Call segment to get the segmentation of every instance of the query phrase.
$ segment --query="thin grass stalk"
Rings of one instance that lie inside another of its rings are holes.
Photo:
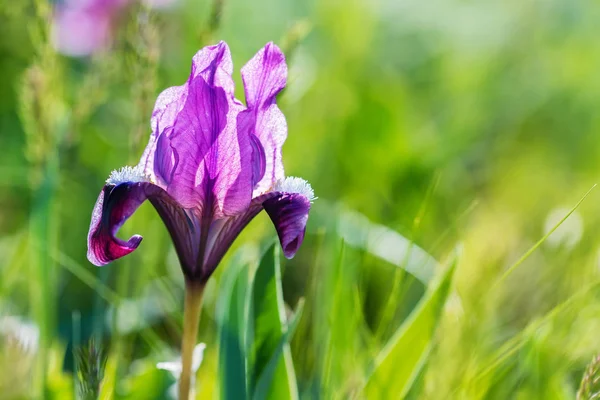
[[[124,39],[118,49],[117,60],[122,60],[120,64],[115,66],[118,70],[125,72],[126,85],[131,87],[131,101],[134,107],[130,124],[130,136],[128,154],[129,164],[135,165],[142,151],[143,142],[149,131],[149,121],[156,92],[156,82],[159,54],[159,38],[154,19],[148,8],[137,3],[131,11],[132,18],[123,31]],[[109,378],[116,382],[126,369],[125,362],[131,355],[132,347],[130,341],[121,335],[118,324],[118,316],[122,312],[120,300],[135,296],[146,279],[145,275],[152,266],[147,264],[144,268],[138,268],[139,259],[129,257],[123,261],[116,278],[116,296],[119,301],[113,305],[115,310],[112,321],[113,341],[113,368],[109,371],[116,375]],[[141,330],[141,335],[154,348],[158,347],[158,340],[154,340],[155,334],[150,330]],[[124,229],[125,234],[130,233],[132,228],[126,225]],[[144,227],[136,226],[141,232],[145,231]],[[136,271],[135,280],[131,275]]]
[[[328,355],[331,344],[329,331],[327,327],[330,326],[329,317],[329,311],[331,308],[331,292],[333,278],[331,275],[335,272],[333,268],[328,268],[334,256],[326,248],[337,249],[325,234],[325,231],[320,231],[318,235],[316,249],[314,256],[313,266],[311,269],[310,293],[313,295],[307,296],[308,300],[313,302],[313,304],[308,304],[307,309],[311,311],[310,333],[314,344],[314,351],[308,353],[305,357],[309,358],[309,354],[314,354],[314,359],[308,359],[316,366],[315,380],[319,386],[314,388],[326,399],[334,390],[330,385],[328,373]],[[339,252],[337,255],[337,261],[342,261]]]
[[[73,380],[73,392],[77,394],[78,387],[77,378],[78,374],[78,370],[77,355],[76,351],[81,345],[81,313],[78,311],[73,311],[71,320],[72,324],[72,352],[73,370],[73,374],[75,378]]]
[[[600,288],[600,282],[594,282],[571,295],[569,298],[557,305],[551,310],[531,323],[524,329],[508,340],[497,350],[495,351],[487,365],[479,371],[473,379],[473,381],[479,381],[490,374],[500,365],[522,348],[525,342],[525,337],[527,333],[537,330],[544,324],[551,321],[555,317],[566,310],[592,291]],[[458,391],[464,384],[460,387],[457,387],[453,394],[456,395]]]
[[[30,302],[34,319],[38,325],[40,332],[40,342],[34,380],[35,395],[44,393],[47,373],[48,357],[48,351],[55,328],[56,308],[53,301],[56,297],[54,292],[55,284],[55,264],[49,256],[49,249],[56,236],[52,233],[57,231],[57,221],[54,215],[55,206],[54,198],[58,173],[57,160],[49,161],[43,175],[42,181],[38,186],[33,188],[34,194],[34,199],[31,213],[29,231],[31,251],[30,272],[31,279],[30,292]],[[31,174],[38,174],[35,166]]]
[[[383,313],[376,330],[376,338],[380,339],[385,335],[398,307],[402,300],[404,293],[412,281],[413,276],[406,271],[406,266],[410,260],[414,243],[414,239],[420,227],[420,224],[426,212],[430,200],[440,181],[440,176],[438,173],[434,178],[428,188],[424,199],[416,216],[413,221],[413,225],[411,231],[411,237],[409,241],[407,251],[403,258],[401,266],[396,268],[390,296],[384,308]]]
[[[128,78],[131,86],[132,100],[134,104],[133,112],[133,133],[130,137],[130,158],[136,163],[142,150],[149,131],[149,121],[155,101],[157,88],[157,73],[160,54],[160,47],[159,32],[155,17],[148,8],[142,5],[136,5],[132,22],[128,26],[125,54],[127,69],[130,73]]]
[[[577,395],[576,400],[589,400],[596,399],[600,398],[600,356],[595,356],[589,364],[587,365],[586,370],[582,378],[579,389]]]
[[[596,188],[597,184],[594,184],[568,213],[557,223],[537,242],[519,259],[507,269],[496,283],[495,286],[505,281],[508,276],[519,266],[547,239],[557,230],[584,201],[592,191],[592,190]]]
[[[37,0],[32,3],[36,16],[28,28],[35,54],[33,63],[26,71],[20,88],[19,105],[20,116],[25,133],[26,145],[25,150],[29,165],[29,180],[32,196],[28,234],[30,283],[29,297],[32,317],[38,325],[40,332],[39,347],[33,379],[32,394],[35,398],[44,396],[47,375],[48,353],[55,330],[56,310],[55,298],[56,274],[54,263],[49,253],[56,245],[59,228],[56,197],[59,178],[59,148],[68,126],[68,115],[64,106],[62,92],[63,78],[61,64],[50,42],[49,30],[51,15],[51,5],[45,1]]]
[[[115,292],[113,291],[84,267],[78,264],[72,259],[56,250],[51,253],[53,259],[65,269],[71,273],[85,284],[95,291],[100,297],[112,305],[116,310],[123,299]],[[148,346],[155,352],[159,352],[161,348],[160,344],[161,342],[160,338],[151,330],[142,330],[140,334]]]
[[[342,278],[341,275],[345,260],[346,246],[344,241],[342,241],[335,268],[330,268],[327,282],[333,286],[333,293],[331,297],[329,307],[326,308],[335,312],[339,310],[339,304],[341,293],[341,289],[339,282]],[[334,360],[333,326],[327,330],[325,344],[323,362],[323,369],[322,373],[323,381],[329,390],[332,386],[332,371]]]

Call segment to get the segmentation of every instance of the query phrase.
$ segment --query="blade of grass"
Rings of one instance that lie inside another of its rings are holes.
[[[531,323],[516,335],[503,344],[495,353],[487,367],[481,371],[476,376],[476,380],[481,379],[490,373],[522,347],[525,342],[525,338],[524,337],[527,332],[537,329],[545,323],[551,320],[560,313],[565,310],[581,297],[587,294],[595,288],[600,288],[600,282],[596,282],[589,285],[577,292],[561,303],[556,306],[543,316],[537,319]]]
[[[438,281],[437,285],[432,286],[408,319],[401,326],[376,358],[374,367],[367,379],[363,392],[366,398],[385,398],[391,394],[402,399],[408,392],[427,358],[441,314],[442,309],[448,296],[453,275],[458,261],[456,255]],[[398,360],[403,360],[399,364]]]
[[[73,383],[74,393],[77,393],[77,386],[78,366],[76,354],[76,350],[81,344],[81,313],[78,311],[73,311],[71,321],[72,319],[72,347],[73,373],[74,378]]]
[[[9,294],[10,289],[22,273],[22,269],[27,255],[27,249],[29,245],[27,231],[21,231],[15,238],[16,246],[15,244],[13,253],[7,261],[5,269],[3,271],[3,278],[0,284],[0,294],[4,297],[10,297]]]
[[[555,231],[558,227],[564,223],[569,216],[576,210],[587,197],[591,192],[598,184],[594,184],[568,213],[545,235],[529,249],[526,253],[507,269],[496,284],[497,285],[502,282],[520,265]]]
[[[431,254],[436,254],[439,248],[448,235],[452,232],[457,232],[458,230],[459,223],[474,211],[477,206],[479,205],[479,201],[475,199],[470,203],[468,207],[459,214],[453,219],[448,227],[443,231],[432,245],[431,248]]]
[[[122,299],[118,294],[106,286],[90,272],[66,255],[55,249],[50,254],[51,256],[58,264],[66,269],[95,291],[100,296],[112,305],[117,311]],[[161,352],[163,347],[161,339],[157,336],[155,332],[150,329],[144,329],[139,332],[140,335],[151,348],[157,352]]]
[[[332,385],[332,374],[333,347],[332,342],[334,341],[333,337],[336,336],[336,324],[339,320],[334,319],[340,317],[338,312],[339,308],[338,304],[341,296],[341,287],[340,277],[343,266],[344,258],[346,250],[346,244],[342,239],[337,261],[329,269],[329,273],[325,274],[326,279],[322,279],[325,283],[324,288],[324,292],[332,292],[332,296],[328,299],[324,296],[329,303],[326,309],[332,311],[327,317],[328,327],[325,331],[323,351],[322,372],[321,374],[324,387],[326,388],[326,393],[332,394],[333,390],[328,390]]]
[[[248,278],[245,264],[230,265],[220,282],[216,313],[218,325],[219,345],[219,371],[221,399],[245,399],[247,395],[247,378],[246,357],[244,344],[245,320],[247,313],[246,309],[248,288]]]
[[[250,310],[246,334],[246,343],[248,351],[249,391],[252,392],[263,375],[265,370],[276,351],[280,353],[276,368],[272,373],[276,375],[266,388],[267,392],[262,393],[261,399],[271,398],[280,399],[298,398],[297,386],[288,343],[279,351],[278,346],[287,329],[285,306],[282,289],[279,244],[273,243],[264,254],[258,267],[255,272],[250,288]]]
[[[415,237],[420,226],[420,223],[425,214],[432,196],[440,181],[440,175],[438,172],[432,180],[429,185],[424,198],[416,215],[413,221],[408,247],[401,264],[401,268],[396,268],[394,272],[394,279],[388,302],[385,307],[376,331],[375,337],[379,339],[385,334],[386,330],[393,318],[394,312],[403,299],[403,294],[407,287],[413,281],[414,275],[410,274],[406,274],[406,268],[411,256]]]
[[[253,395],[253,399],[260,400],[270,398],[271,393],[272,393],[270,389],[282,356],[283,355],[291,340],[301,318],[304,306],[304,302],[302,299],[298,304],[296,311],[289,323],[286,331],[281,337],[270,358],[258,380]],[[273,397],[277,399],[290,398],[290,399],[297,398],[297,392],[295,395],[291,394],[287,397]]]
[[[39,187],[33,189],[33,206],[31,212],[29,229],[30,235],[29,242],[35,251],[30,251],[30,302],[34,318],[40,329],[39,363],[36,368],[36,394],[44,393],[46,381],[48,358],[48,353],[54,333],[56,321],[56,307],[55,302],[56,274],[54,261],[49,258],[47,249],[54,244],[59,221],[55,217],[55,193],[58,176],[58,162],[56,154],[52,154],[49,158],[43,173],[43,180]]]
[[[115,292],[105,285],[90,272],[71,258],[56,249],[53,249],[50,254],[53,259],[92,289],[100,296],[113,305],[118,305],[121,299]]]

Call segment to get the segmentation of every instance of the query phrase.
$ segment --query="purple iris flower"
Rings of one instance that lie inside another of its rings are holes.
[[[152,135],[138,165],[114,171],[108,179],[94,207],[88,238],[88,259],[94,264],[100,266],[131,253],[140,243],[143,237],[136,235],[125,241],[115,237],[116,232],[145,200],[150,200],[169,231],[185,276],[189,281],[206,282],[232,243],[245,226],[264,208],[275,225],[285,257],[292,258],[303,241],[309,211],[315,193],[304,179],[284,176],[281,149],[287,135],[286,119],[276,103],[276,96],[286,85],[287,69],[284,55],[276,45],[268,43],[241,69],[247,106],[234,98],[233,67],[229,48],[224,41],[216,45],[203,48],[194,56],[190,75],[185,85],[168,88],[158,96],[151,120]]]

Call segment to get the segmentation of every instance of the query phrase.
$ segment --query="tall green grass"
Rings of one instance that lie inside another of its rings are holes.
[[[597,31],[600,7],[592,2],[393,1],[303,2],[260,0],[256,2],[180,0],[175,8],[159,11],[136,5],[122,12],[110,51],[75,60],[56,54],[51,44],[50,3],[40,0],[0,3],[0,345],[0,398],[76,398],[77,355],[92,337],[107,356],[99,398],[167,398],[176,379],[155,364],[177,358],[182,331],[183,279],[166,231],[152,208],[145,204],[126,225],[121,234],[140,233],[146,238],[135,254],[99,270],[85,259],[90,212],[105,178],[116,167],[136,161],[147,140],[153,101],[161,90],[186,80],[192,55],[205,44],[222,39],[230,44],[237,68],[271,39],[285,49],[290,69],[288,86],[278,101],[288,121],[289,135],[283,151],[287,174],[307,177],[319,198],[311,211],[306,241],[293,261],[284,261],[272,245],[275,236],[267,216],[259,216],[240,237],[206,287],[199,339],[208,345],[195,382],[198,398],[272,398],[549,399],[594,398],[600,322],[598,190],[580,197],[598,181],[600,148],[598,108],[600,53]],[[35,346],[5,318],[11,316],[40,330]],[[235,73],[238,94],[241,98],[241,76]],[[549,217],[557,213],[566,217],[558,222]]]

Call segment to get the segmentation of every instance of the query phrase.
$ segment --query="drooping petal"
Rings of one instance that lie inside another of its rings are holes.
[[[145,194],[139,195],[138,191],[130,191],[129,185],[125,184],[117,186],[108,184],[104,187],[98,198],[92,213],[92,217],[88,237],[88,251],[87,256],[90,262],[98,266],[105,265],[130,253],[137,248],[142,239],[139,235],[132,236],[128,241],[124,241],[114,236],[125,221],[139,206],[146,198]]]
[[[88,260],[98,266],[105,265],[134,251],[140,244],[142,237],[138,235],[132,236],[129,240],[125,241],[116,237],[118,230],[143,202],[148,199],[154,205],[170,233],[184,271],[194,269],[197,252],[195,241],[198,235],[197,230],[192,218],[161,188],[148,182],[130,182],[122,182],[108,183],[103,189],[99,196],[93,211],[88,237]]]
[[[184,208],[200,208],[205,215],[209,214],[217,218],[238,213],[248,206],[251,198],[252,184],[251,146],[247,132],[236,129],[236,118],[242,107],[233,97],[234,84],[231,77],[232,67],[230,52],[226,44],[222,42],[218,45],[204,48],[195,57],[184,103],[176,117],[172,128],[167,135],[161,135],[157,143],[154,169],[156,176],[163,180],[167,190]]]
[[[253,177],[254,189],[254,196],[261,194],[272,188],[277,181],[284,178],[284,170],[282,162],[281,149],[287,136],[287,124],[283,114],[276,104],[276,95],[286,86],[287,72],[287,67],[284,54],[274,43],[269,43],[258,52],[241,70],[248,109],[242,112],[237,120],[240,128],[257,137],[262,147],[254,146],[253,159],[255,173]]]
[[[308,182],[303,179],[295,177],[289,177],[276,183],[274,190],[275,195],[269,198],[263,202],[263,207],[270,217],[276,228],[284,254],[288,258],[292,258],[300,247],[304,238],[308,216],[312,201],[316,199],[312,188]]]
[[[285,257],[292,258],[298,250],[304,239],[308,215],[311,205],[310,200],[302,194],[296,193],[280,193],[279,195],[264,202],[263,206],[276,228]]]

